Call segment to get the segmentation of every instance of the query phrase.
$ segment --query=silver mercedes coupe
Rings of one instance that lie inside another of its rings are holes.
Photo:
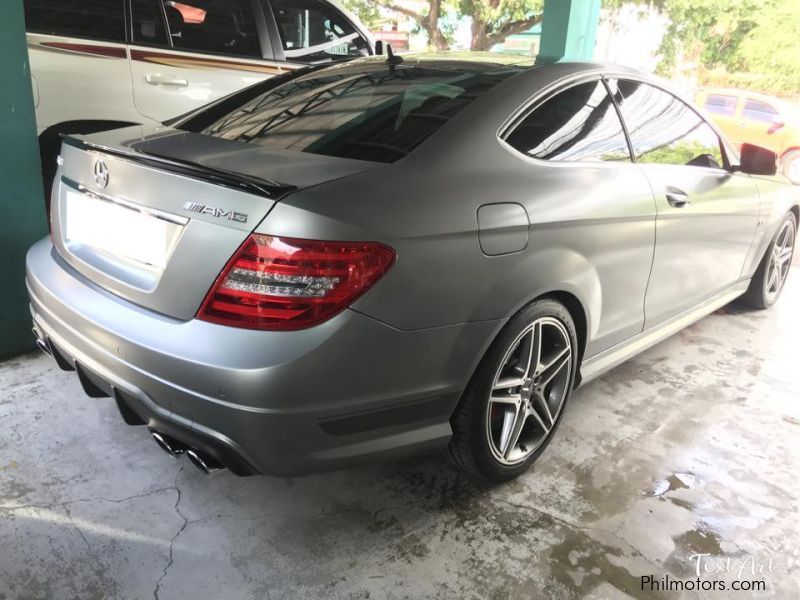
[[[477,54],[474,59],[433,55],[362,59],[281,75],[156,128],[135,127],[64,140],[52,196],[50,237],[32,246],[27,257],[27,282],[37,344],[64,369],[75,371],[88,396],[113,398],[127,424],[147,426],[158,444],[173,456],[185,455],[206,473],[224,467],[238,474],[293,475],[442,450],[468,473],[500,481],[525,472],[552,439],[573,389],[738,297],[759,310],[777,302],[791,265],[800,210],[800,190],[776,175],[775,154],[752,145],[736,151],[699,111],[656,79],[614,66],[582,63],[522,64]]]

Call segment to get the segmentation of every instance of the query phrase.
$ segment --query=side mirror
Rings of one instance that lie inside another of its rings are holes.
[[[777,174],[777,154],[767,149],[748,143],[744,143],[741,148],[740,163],[739,169],[742,173],[757,175],[767,175],[771,176]]]
[[[375,43],[375,55],[379,56],[384,54],[384,41],[382,40],[377,40]]]

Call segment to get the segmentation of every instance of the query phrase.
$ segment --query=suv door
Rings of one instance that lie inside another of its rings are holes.
[[[134,100],[137,109],[143,116],[161,122],[282,72],[285,68],[275,61],[267,32],[267,23],[262,3],[251,0],[130,0],[131,11],[130,75],[133,83]]]
[[[39,102],[36,113],[39,133],[52,125],[76,121],[138,121],[132,101],[131,84],[126,60],[125,37],[124,0],[25,0],[24,5],[31,71],[36,81]]]
[[[627,129],[636,160],[647,176],[655,193],[657,216],[656,249],[645,304],[646,328],[652,327],[726,290],[741,280],[743,268],[757,230],[759,219],[759,198],[756,186],[748,176],[726,170],[728,150],[715,130],[693,109],[672,94],[647,83],[619,79],[610,83]]]

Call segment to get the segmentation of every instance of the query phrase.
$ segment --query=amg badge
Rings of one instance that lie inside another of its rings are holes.
[[[202,204],[191,202],[187,202],[183,205],[183,209],[191,212],[208,215],[219,218],[226,218],[230,220],[242,223],[246,223],[248,218],[248,214],[218,208]]]

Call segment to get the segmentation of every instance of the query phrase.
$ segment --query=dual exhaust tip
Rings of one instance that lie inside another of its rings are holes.
[[[160,448],[173,458],[177,458],[185,454],[192,464],[205,474],[210,474],[225,468],[212,457],[200,451],[190,447],[166,435],[151,429],[151,434],[154,440]]]

